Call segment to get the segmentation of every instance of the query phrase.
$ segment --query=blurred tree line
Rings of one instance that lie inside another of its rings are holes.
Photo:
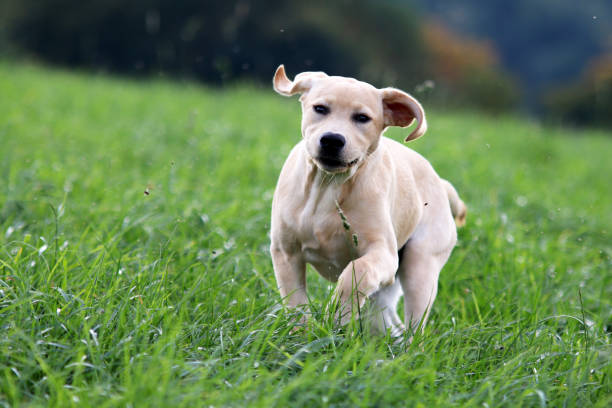
[[[415,0],[427,15],[434,16],[452,29],[465,35],[486,40],[495,47],[502,66],[522,81],[523,87],[522,104],[533,111],[545,114],[548,118],[572,124],[605,126],[612,127],[612,23],[612,0],[590,0],[586,1],[566,0],[460,0],[451,2],[446,0]]]
[[[515,108],[521,101],[522,89],[518,80],[503,70],[505,63],[494,42],[466,38],[442,23],[425,18],[410,0],[312,0],[308,1],[236,0],[220,1],[204,0],[1,0],[0,5],[0,53],[29,56],[58,64],[133,75],[169,75],[193,78],[217,85],[247,79],[268,83],[276,66],[284,62],[290,75],[306,70],[322,70],[331,74],[354,76],[379,86],[397,86],[415,94],[425,102],[445,106],[473,106],[495,112]],[[557,99],[551,97],[547,106],[562,115],[574,110],[555,108]]]
[[[581,125],[593,125],[612,128],[612,53],[592,59],[589,63],[579,79],[567,85],[548,92],[545,98],[545,102],[551,117],[556,120]]]

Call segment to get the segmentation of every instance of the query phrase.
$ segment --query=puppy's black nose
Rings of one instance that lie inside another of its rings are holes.
[[[337,156],[344,146],[347,140],[340,134],[328,132],[321,136],[320,141],[320,146],[322,154],[327,155],[333,156]]]

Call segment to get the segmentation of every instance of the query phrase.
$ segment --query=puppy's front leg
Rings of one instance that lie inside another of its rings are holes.
[[[398,257],[397,252],[381,246],[370,249],[362,256],[351,262],[347,265],[339,277],[336,289],[335,297],[339,302],[340,324],[346,324],[350,320],[352,315],[358,316],[358,308],[362,307],[366,298],[378,291],[381,288],[392,284],[398,267]]]
[[[307,305],[308,301],[306,293],[305,264],[300,254],[287,252],[275,245],[271,245],[271,254],[276,281],[282,298],[286,305],[290,307],[296,307],[302,305]]]

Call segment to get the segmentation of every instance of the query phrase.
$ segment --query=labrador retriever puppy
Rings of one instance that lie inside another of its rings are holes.
[[[437,294],[438,276],[457,241],[456,227],[465,223],[466,207],[451,184],[438,176],[428,161],[416,152],[382,135],[388,126],[409,127],[416,119],[416,126],[405,140],[413,140],[423,135],[427,128],[424,110],[417,100],[403,91],[392,88],[378,89],[371,85],[351,78],[327,75],[321,72],[302,72],[290,81],[282,64],[276,71],[273,81],[274,90],[285,97],[301,93],[302,117],[302,139],[291,151],[281,171],[272,202],[271,231],[271,253],[275,275],[281,296],[288,307],[307,306],[305,270],[308,262],[325,278],[337,283],[335,293],[342,325],[358,314],[366,299],[372,302],[371,326],[382,332],[389,330],[393,336],[401,336],[408,326],[411,333],[424,323]],[[404,325],[396,312],[398,299],[405,295]]]

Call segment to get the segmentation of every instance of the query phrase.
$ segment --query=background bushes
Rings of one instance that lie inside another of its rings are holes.
[[[438,88],[431,98],[441,104],[452,100],[456,105],[468,103],[498,111],[512,107],[517,93],[507,76],[498,70],[494,50],[475,42],[466,42],[452,33],[444,32],[454,40],[450,44],[438,43],[434,52],[429,51],[431,35],[416,7],[408,7],[405,2],[363,0],[331,2],[316,0],[307,2],[292,0],[280,2],[268,0],[253,2],[236,0],[223,2],[208,0],[185,0],[178,2],[163,0],[138,1],[98,0],[85,1],[73,0],[8,0],[4,7],[4,42],[38,58],[57,64],[84,67],[133,75],[176,75],[194,78],[215,84],[244,79],[269,82],[274,68],[281,63],[286,64],[290,75],[305,70],[321,70],[340,75],[355,76],[381,86],[393,85],[415,92],[415,87],[429,79]],[[447,74],[436,67],[448,66],[451,71],[457,70],[458,75]],[[483,52],[486,58],[470,61],[470,55]],[[489,89],[495,89],[493,101]],[[468,51],[464,58],[459,54]]]
[[[609,77],[600,78],[612,41],[612,7],[604,0],[594,0],[585,8],[569,0],[522,0],[510,3],[467,0],[450,4],[433,0],[340,0],[336,1],[208,0],[136,0],[127,2],[118,0],[4,0],[0,5],[0,56],[27,56],[55,64],[134,76],[165,75],[195,79],[218,85],[244,80],[268,83],[277,64],[284,63],[291,75],[304,70],[320,70],[339,75],[355,76],[379,86],[397,86],[416,94],[425,103],[445,107],[474,107],[492,112],[501,112],[519,107],[536,114],[545,114],[555,120],[580,125],[610,126],[607,112],[612,111]]]

